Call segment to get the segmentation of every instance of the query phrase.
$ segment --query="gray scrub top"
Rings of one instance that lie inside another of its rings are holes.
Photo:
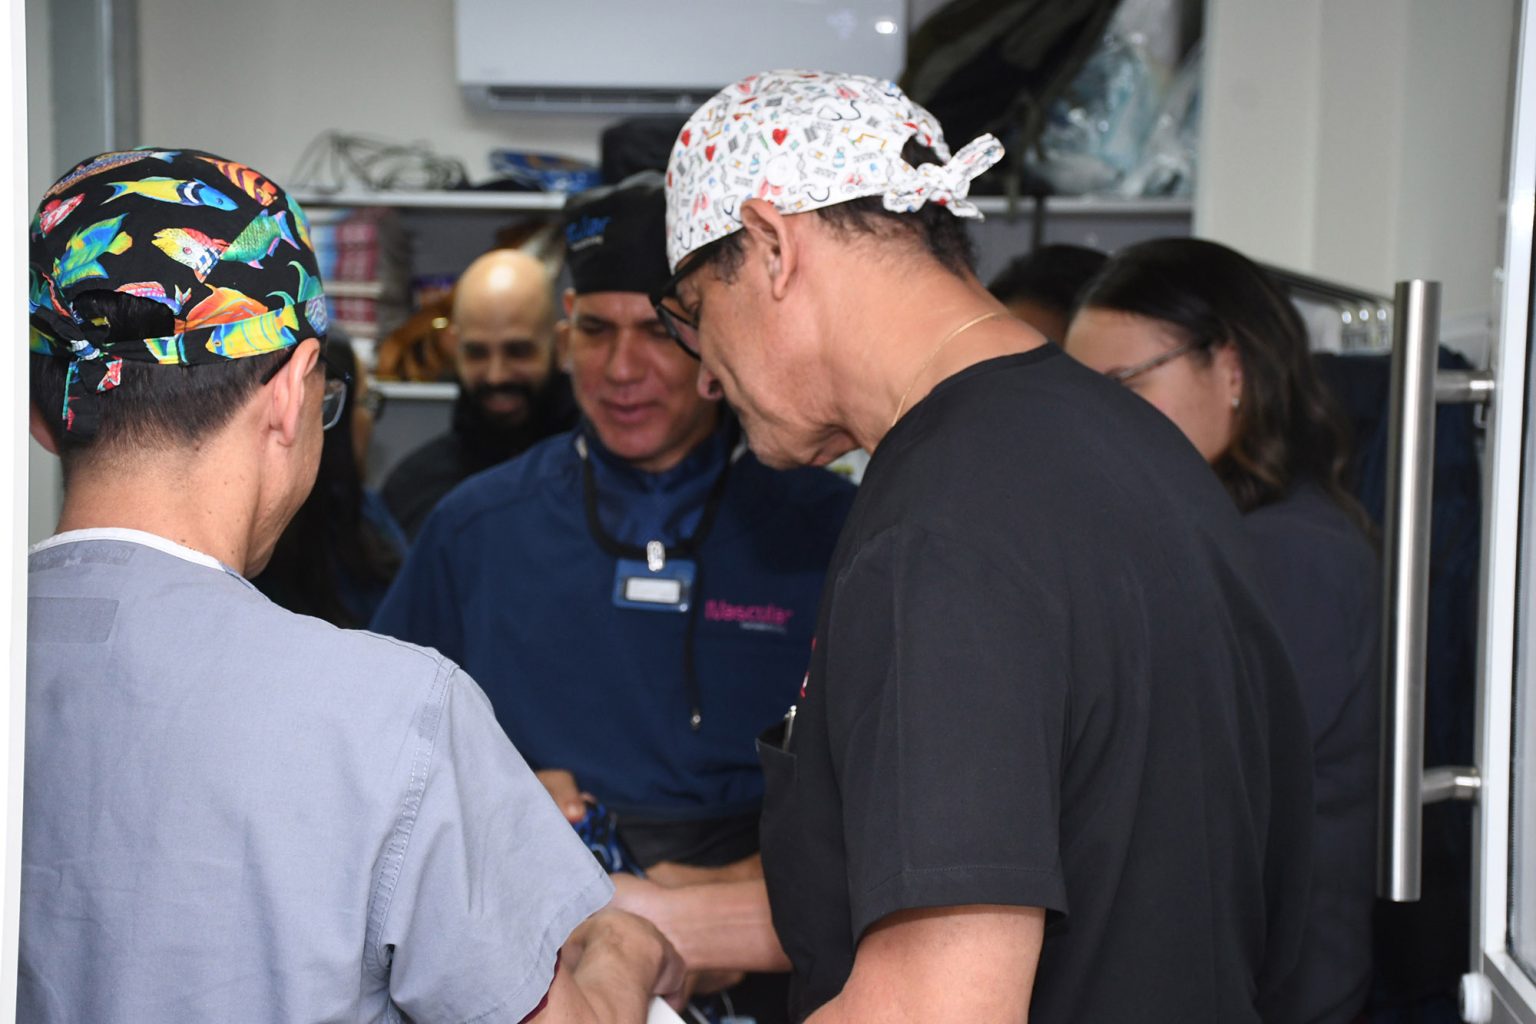
[[[217,561],[154,536],[118,529],[63,534],[34,548],[29,561],[28,677],[18,1019],[32,1022],[321,1021],[520,1021],[540,1003],[552,979],[558,950],[576,925],[608,901],[612,886],[503,733],[478,685],[437,652],[286,612]]]

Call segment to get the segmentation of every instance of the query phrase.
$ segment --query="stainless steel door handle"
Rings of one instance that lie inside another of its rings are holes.
[[[1431,490],[1434,460],[1435,387],[1438,354],[1439,282],[1412,280],[1396,284],[1392,359],[1384,545],[1383,687],[1378,858],[1378,896],[1396,902],[1416,901],[1420,894],[1422,831],[1426,633],[1430,540]]]

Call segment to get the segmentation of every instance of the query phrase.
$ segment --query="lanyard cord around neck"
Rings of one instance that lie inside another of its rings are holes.
[[[578,435],[574,444],[583,464],[583,501],[588,532],[600,548],[613,558],[645,561],[651,572],[661,571],[669,559],[692,558],[695,565],[689,608],[686,612],[683,659],[686,693],[690,707],[690,727],[696,732],[702,727],[702,699],[695,658],[695,632],[702,590],[703,567],[696,555],[711,531],[723,501],[726,482],[732,465],[745,451],[745,443],[738,443],[726,460],[710,489],[699,522],[689,536],[669,547],[657,538],[642,546],[624,543],[612,535],[601,521],[594,467],[586,438]]]
[[[700,520],[690,535],[673,545],[664,545],[659,539],[647,542],[644,546],[626,543],[613,536],[600,519],[595,473],[586,438],[578,436],[575,443],[583,465],[583,498],[586,522],[589,533],[602,550],[613,557],[645,561],[652,571],[659,571],[667,561],[676,558],[693,558],[710,533],[722,502],[729,470],[744,449],[740,444],[732,451],[708,492]]]

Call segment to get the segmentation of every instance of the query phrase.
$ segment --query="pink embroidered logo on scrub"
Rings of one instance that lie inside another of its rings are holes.
[[[710,599],[705,602],[704,617],[709,622],[736,622],[744,629],[778,633],[785,633],[790,620],[795,614],[794,610],[770,604],[742,605],[716,599]]]

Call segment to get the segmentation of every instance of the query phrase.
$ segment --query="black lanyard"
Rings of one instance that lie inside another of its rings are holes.
[[[667,560],[675,558],[694,558],[711,531],[723,500],[725,487],[730,468],[743,451],[741,444],[730,454],[708,493],[700,520],[691,534],[674,545],[664,546],[658,539],[643,546],[624,543],[610,533],[600,519],[595,474],[586,439],[578,436],[575,447],[583,463],[583,494],[586,522],[589,533],[602,550],[616,558],[645,561],[652,571],[659,571]]]
[[[669,547],[657,539],[642,546],[624,543],[610,533],[601,521],[595,475],[586,438],[578,435],[575,444],[583,465],[583,498],[587,528],[593,539],[604,552],[617,559],[644,561],[653,573],[660,571],[669,560],[680,558],[694,559],[695,571],[685,623],[684,652],[684,672],[686,692],[690,705],[689,727],[698,732],[702,724],[701,690],[695,661],[694,640],[702,593],[703,566],[696,555],[711,531],[723,501],[725,488],[731,466],[745,451],[744,444],[738,443],[727,458],[709,491],[699,522],[689,536]]]

